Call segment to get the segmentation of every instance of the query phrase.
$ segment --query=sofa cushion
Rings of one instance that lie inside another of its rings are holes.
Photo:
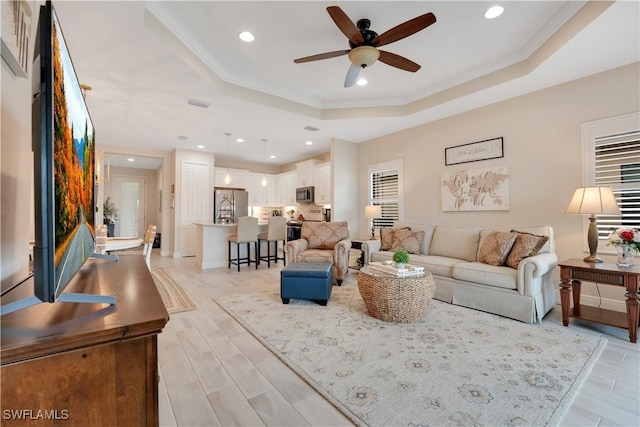
[[[516,239],[517,233],[513,232],[499,231],[492,231],[487,233],[481,233],[481,236],[477,256],[477,261],[483,263],[496,266],[504,265],[507,257]]]
[[[302,252],[296,257],[296,262],[303,263],[333,263],[334,250],[317,249],[311,249]]]
[[[310,249],[334,249],[335,245],[340,241],[349,238],[348,226],[346,221],[339,221],[335,222],[304,222],[301,229],[301,237],[308,241]]]
[[[494,266],[478,262],[472,262],[468,263],[458,263],[453,268],[452,275],[455,279],[497,287],[505,289],[517,290],[517,270],[504,266]]]
[[[525,258],[535,255],[545,244],[549,240],[549,236],[543,236],[512,230],[516,232],[517,236],[512,248],[507,258],[506,263],[511,268],[517,269],[520,262]]]
[[[424,231],[412,231],[408,229],[400,229],[394,231],[394,240],[393,244],[391,248],[394,251],[401,250],[405,250],[411,254],[418,254],[420,250],[424,237]]]
[[[480,228],[470,227],[436,226],[434,230],[429,249],[428,254],[465,260],[470,261],[476,261],[476,257],[480,232]]]
[[[537,226],[523,228],[519,228],[512,231],[528,233],[541,236],[547,236],[549,239],[545,242],[543,246],[537,253],[547,253],[551,252],[555,250],[555,248],[551,248],[552,241],[551,243],[552,232],[551,227],[547,225]]]
[[[404,227],[402,228],[381,228],[380,231],[381,242],[381,246],[380,250],[391,250],[394,242],[395,236],[395,232],[398,230],[410,230],[410,227]]]
[[[408,228],[413,231],[424,231],[424,238],[419,251],[421,254],[428,255],[429,253],[429,246],[432,238],[434,227],[433,225],[419,224],[398,221],[394,223],[392,228],[395,229]]]
[[[435,276],[448,277],[452,277],[453,266],[460,263],[467,263],[458,259],[437,256],[417,254],[419,255],[410,255],[410,264],[423,267]],[[371,261],[379,262],[392,260],[394,252],[390,251],[379,251],[371,253]]]

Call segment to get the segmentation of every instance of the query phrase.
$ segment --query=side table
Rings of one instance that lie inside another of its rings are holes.
[[[355,266],[350,266],[348,267],[354,269],[358,270],[364,266],[364,252],[362,252],[362,243],[367,240],[351,240],[352,246],[350,248],[355,249],[360,251],[360,255],[358,259],[357,260],[357,265]]]
[[[561,286],[560,290],[563,326],[568,326],[570,317],[594,322],[616,327],[628,329],[630,341],[636,344],[640,312],[640,295],[639,291],[640,275],[640,266],[620,267],[613,263],[588,263],[578,259],[570,259],[559,263],[561,270]],[[626,314],[616,311],[588,306],[580,306],[581,280],[625,287],[626,291]],[[573,308],[570,310],[570,297],[571,293],[573,297]]]

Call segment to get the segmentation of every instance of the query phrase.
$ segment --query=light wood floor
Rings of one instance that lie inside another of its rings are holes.
[[[201,270],[195,266],[193,258],[173,259],[153,254],[151,268],[166,267],[197,306],[197,310],[174,314],[158,339],[160,374],[159,394],[160,426],[305,426],[343,426],[353,424],[325,400],[217,305],[211,298],[237,292],[239,289],[258,286],[266,281],[278,281],[282,262],[269,270],[264,262],[259,268],[243,266],[239,273],[234,269],[221,269]],[[564,426],[640,426],[640,344],[630,344],[627,330],[572,320],[570,327],[605,335],[609,341],[607,346],[561,423]],[[561,323],[560,307],[556,306],[545,318],[543,322]]]

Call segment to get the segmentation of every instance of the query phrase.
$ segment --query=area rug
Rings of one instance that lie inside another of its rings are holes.
[[[334,287],[327,307],[297,299],[284,306],[279,297],[279,288],[270,287],[261,291],[215,298],[216,302],[357,425],[382,426],[534,426],[557,425],[606,344],[606,338],[582,333],[548,322],[532,325],[433,300],[423,321],[411,324],[394,324],[381,321],[369,316],[356,286]]]
[[[152,275],[162,299],[169,314],[172,314],[187,311],[194,310],[197,308],[193,302],[189,298],[184,291],[165,269],[159,268],[151,271]]]

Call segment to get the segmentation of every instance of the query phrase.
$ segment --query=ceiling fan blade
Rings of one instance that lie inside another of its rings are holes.
[[[343,33],[349,40],[353,44],[358,46],[364,43],[364,40],[360,32],[357,27],[349,17],[344,13],[340,7],[336,6],[330,6],[326,8],[334,22]]]
[[[380,55],[378,60],[388,65],[404,70],[412,72],[418,71],[421,67],[420,65],[408,59],[396,54],[384,51],[380,51]]]
[[[345,87],[352,87],[357,80],[361,69],[361,67],[351,64],[349,68],[345,79],[344,86]]]
[[[374,46],[379,47],[402,39],[415,33],[420,31],[436,22],[436,16],[432,13],[428,13],[412,19],[396,26],[374,38],[371,43]]]
[[[338,50],[340,51],[335,51],[318,54],[300,58],[294,59],[294,63],[301,63],[319,60],[327,59],[344,55],[348,54],[351,50]]]

